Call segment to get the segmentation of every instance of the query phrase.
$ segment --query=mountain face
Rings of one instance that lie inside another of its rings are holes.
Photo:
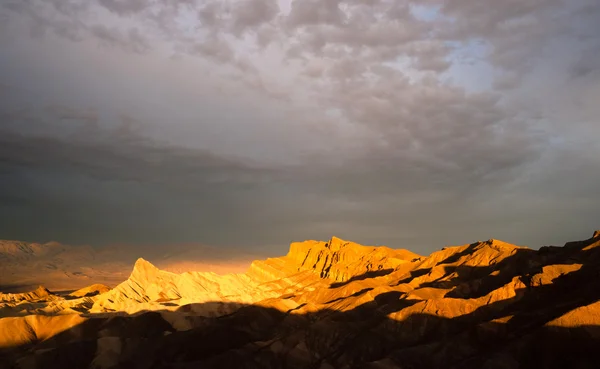
[[[178,274],[162,270],[142,258],[137,261],[129,277],[113,289],[98,285],[66,295],[58,295],[42,287],[30,293],[0,295],[0,367],[17,368],[398,368],[598,368],[596,353],[600,336],[600,231],[590,239],[533,250],[492,239],[467,245],[445,248],[428,256],[420,256],[406,250],[357,245],[334,237],[327,242],[311,241],[293,243],[287,256],[254,261],[245,273],[221,275],[209,272],[187,272]]]
[[[130,266],[122,262],[117,262],[88,246],[74,247],[53,242],[44,244],[4,240],[0,240],[0,291],[7,292],[21,291],[33,288],[40,284],[57,289],[69,289],[83,287],[95,282],[110,284],[118,283],[124,279]]]

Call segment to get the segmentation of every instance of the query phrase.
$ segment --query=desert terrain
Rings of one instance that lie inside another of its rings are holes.
[[[0,368],[410,368],[599,368],[600,362],[596,353],[600,338],[600,230],[589,239],[533,249],[493,239],[442,249],[425,256],[403,249],[360,245],[334,237],[327,241],[308,241],[292,243],[286,256],[251,261],[244,272],[222,274],[195,268],[184,272],[163,270],[140,257],[124,276],[120,265],[105,263],[92,251],[3,240],[0,251],[2,274],[0,300]],[[55,285],[31,288],[34,266]],[[83,287],[73,291],[65,288]]]

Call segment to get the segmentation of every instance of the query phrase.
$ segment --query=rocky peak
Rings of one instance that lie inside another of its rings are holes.
[[[41,285],[34,291],[33,291],[36,295],[41,297],[43,296],[47,296],[51,294],[51,293],[48,289]]]
[[[374,271],[387,270],[392,270],[402,263],[408,262],[418,255],[402,250],[394,250],[387,247],[364,246],[356,243],[343,240],[334,236],[328,241],[313,241],[295,242],[290,245],[290,250],[284,261],[293,265],[293,269],[300,271],[310,270],[323,278],[331,279],[338,282],[347,280],[353,277]]]
[[[40,285],[36,290],[28,292],[18,293],[10,293],[4,294],[0,292],[0,302],[8,302],[28,301],[32,302],[40,300],[53,300],[59,298],[53,294],[45,287]]]
[[[515,245],[496,239],[490,239],[486,241],[480,243],[484,245],[492,247],[498,249],[509,249],[511,250],[519,247]]]
[[[332,236],[330,240],[324,246],[332,251],[338,251],[342,249],[345,246],[349,244],[349,242],[341,239],[335,236]]]
[[[159,274],[160,270],[150,262],[142,258],[138,258],[135,264],[132,272],[129,278],[136,280],[141,280],[145,281],[153,279]]]

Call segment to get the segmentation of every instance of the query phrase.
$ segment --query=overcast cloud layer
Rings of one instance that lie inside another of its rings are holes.
[[[237,0],[95,0],[9,0],[0,2],[0,238],[94,244],[165,245],[179,243],[199,243],[283,252],[291,240],[326,239],[333,235],[367,244],[385,244],[426,253],[447,245],[496,238],[533,247],[587,237],[600,223],[600,4],[593,0],[445,0],[408,1],[398,0]]]

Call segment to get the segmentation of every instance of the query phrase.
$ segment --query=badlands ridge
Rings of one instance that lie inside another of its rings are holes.
[[[445,248],[428,256],[420,256],[407,250],[357,245],[334,237],[327,242],[311,241],[292,243],[287,256],[254,261],[245,273],[220,275],[212,272],[193,271],[178,274],[159,269],[144,259],[138,259],[129,278],[113,288],[97,283],[71,293],[54,293],[43,287],[24,293],[0,293],[0,368],[415,368],[597,368],[600,364],[595,353],[600,342],[600,234],[597,230],[591,239],[568,243],[562,247],[548,246],[535,250],[495,240]]]

